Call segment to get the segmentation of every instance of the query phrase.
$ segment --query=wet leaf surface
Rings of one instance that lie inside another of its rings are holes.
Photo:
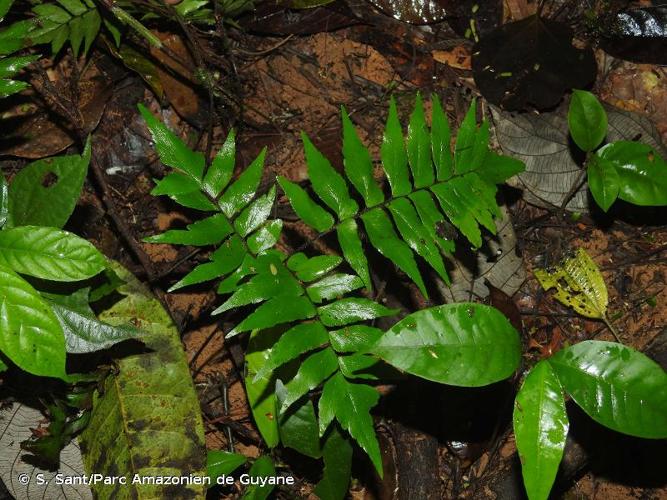
[[[600,27],[603,31],[602,46],[604,50],[615,57],[641,63],[658,64],[667,64],[667,5],[658,5],[656,6],[630,9],[619,12],[608,25]]]

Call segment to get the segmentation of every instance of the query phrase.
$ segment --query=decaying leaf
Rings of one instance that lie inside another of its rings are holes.
[[[601,319],[606,318],[606,314],[608,302],[608,292],[602,275],[596,264],[583,248],[579,248],[574,257],[567,258],[553,271],[541,269],[535,270],[535,276],[545,290],[556,288],[554,297],[563,304],[572,308],[580,314],[588,318]]]

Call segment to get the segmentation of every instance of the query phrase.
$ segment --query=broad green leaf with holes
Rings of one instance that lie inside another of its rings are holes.
[[[583,248],[579,248],[574,257],[567,258],[552,271],[540,269],[535,269],[535,276],[545,290],[556,288],[554,296],[557,300],[567,306],[571,307],[580,314],[589,318],[602,319],[606,317],[608,301],[608,292],[601,273],[594,261]]]
[[[29,225],[42,226],[63,227],[72,213],[79,197],[87,173],[91,152],[89,140],[82,155],[71,155],[39,160],[29,164],[20,171],[14,178],[9,188],[8,201],[9,216],[8,221],[9,226],[22,226]]]
[[[573,92],[568,111],[568,124],[571,137],[580,149],[586,152],[594,151],[603,141],[607,133],[607,129],[608,125],[606,112],[598,100],[592,93],[581,90],[573,90]]]
[[[12,269],[18,273],[54,281],[76,281],[89,278],[101,272],[105,266],[105,259],[99,251],[89,242],[71,233],[50,227],[28,226],[22,226],[9,229],[0,232],[0,264]]]
[[[319,412],[320,434],[323,435],[327,430],[335,418],[340,424],[361,447],[370,458],[378,473],[382,478],[383,472],[381,455],[370,411],[377,403],[379,399],[379,394],[375,388],[362,384],[348,382],[341,373],[337,373],[325,383],[319,403]]]
[[[8,268],[0,265],[0,337],[0,351],[20,368],[32,374],[50,377],[65,378],[65,338],[61,327],[54,313],[46,302],[30,284]]]
[[[530,500],[547,500],[562,458],[569,426],[563,390],[556,374],[548,361],[544,360],[533,367],[523,383],[516,397],[513,416],[513,421],[516,444],[521,462],[524,484]]]
[[[397,323],[383,335],[369,351],[373,354],[402,371],[436,382],[463,387],[475,387],[487,385],[508,378],[517,369],[521,355],[521,347],[519,335],[502,313],[492,307],[471,303],[458,303],[433,307],[412,313]]]
[[[95,394],[90,422],[79,438],[86,472],[131,477],[137,474],[142,477],[169,476],[207,476],[207,462],[203,424],[198,400],[178,331],[161,305],[140,282],[120,266],[113,264],[114,270],[126,283],[116,290],[123,298],[98,316],[101,321],[117,326],[132,323],[144,332],[142,339],[148,349],[140,349],[115,360],[119,370],[106,379],[103,390]],[[112,498],[121,500],[133,498],[180,498],[205,499],[206,485],[131,484],[119,489],[117,485],[97,483],[91,486],[97,498]]]
[[[667,373],[656,363],[641,353],[621,344],[609,342],[588,340],[561,350],[548,360],[564,389],[585,412],[599,423],[616,431],[642,438],[659,439],[667,438]]]

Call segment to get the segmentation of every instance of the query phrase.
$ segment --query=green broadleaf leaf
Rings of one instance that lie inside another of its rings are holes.
[[[667,437],[667,374],[660,366],[641,353],[617,343],[598,341],[585,341],[557,352],[549,361],[565,390],[586,413],[599,423],[616,431],[643,438],[662,439]]]
[[[541,361],[530,371],[517,395],[514,408],[513,421],[516,444],[521,461],[525,487],[530,500],[547,500],[563,455],[569,424],[562,387],[556,375],[548,361]]]
[[[204,178],[202,186],[211,197],[217,198],[225,187],[227,186],[232,177],[234,170],[236,154],[235,145],[235,131],[231,130],[226,139],[223,145],[217,153],[213,161],[208,169]]]
[[[521,347],[518,334],[504,315],[492,307],[471,303],[459,303],[439,306],[412,313],[397,323],[382,336],[371,352],[400,370],[430,380],[451,385],[466,387],[484,386],[507,378],[515,371],[520,361]]]
[[[508,156],[500,155],[492,151],[487,151],[481,164],[476,169],[476,173],[483,179],[490,183],[495,184],[501,183],[515,175],[519,174],[525,170],[525,166],[523,162],[517,159]]]
[[[71,233],[50,227],[22,226],[0,232],[0,264],[4,265],[19,273],[44,279],[59,281],[74,281],[86,279],[95,275],[102,271],[105,266],[105,260],[101,253],[89,242]]]
[[[224,214],[215,214],[215,215],[188,225],[186,230],[169,230],[161,234],[145,238],[144,241],[151,243],[161,243],[185,245],[202,246],[211,245],[220,243],[234,231]]]
[[[267,194],[258,198],[254,201],[238,216],[234,222],[234,226],[239,235],[243,238],[261,226],[268,218],[271,213],[275,199],[276,189],[274,185]]]
[[[248,249],[253,253],[258,255],[262,254],[266,251],[275,246],[280,237],[283,225],[282,220],[276,219],[266,223],[256,231],[248,237],[247,242]]]
[[[356,273],[362,280],[366,288],[370,291],[372,290],[372,285],[368,263],[358,232],[358,227],[356,221],[351,218],[339,224],[337,228],[337,236],[344,258]]]
[[[598,100],[592,93],[581,90],[573,90],[568,112],[568,125],[572,138],[579,148],[586,152],[594,151],[603,141],[607,133],[607,129],[608,125],[606,112]]]
[[[642,206],[662,206],[667,205],[667,162],[652,148],[648,145],[629,141],[619,141],[606,145],[594,153],[606,162],[610,162],[615,167],[619,177],[619,198],[630,203]]]
[[[442,181],[449,178],[453,173],[453,162],[450,143],[451,139],[451,133],[448,120],[442,108],[438,95],[434,93],[431,97],[432,105],[432,116],[431,139],[432,157],[436,167],[437,180]]]
[[[285,384],[287,391],[281,405],[280,412],[283,413],[295,402],[300,398],[318,386],[338,369],[338,365],[337,356],[331,348],[326,348],[322,350],[309,355],[301,364],[296,375],[290,381]]]
[[[358,204],[350,197],[347,184],[342,176],[332,167],[330,163],[312,143],[305,133],[302,133],[302,137],[308,170],[308,174],[312,184],[313,189],[320,199],[338,215],[339,220],[343,220],[355,215],[358,211]]]
[[[335,302],[318,308],[318,314],[322,322],[326,326],[342,326],[361,321],[374,319],[379,317],[388,316],[396,314],[399,311],[395,309],[389,309],[382,305],[370,299],[362,298],[344,298]]]
[[[337,373],[326,382],[319,402],[320,434],[324,434],[334,418],[339,422],[342,428],[348,431],[370,458],[378,473],[382,477],[383,473],[381,455],[370,411],[377,403],[379,399],[379,394],[374,388],[367,385],[348,382],[341,373]]]
[[[362,219],[371,244],[383,255],[393,262],[400,269],[407,274],[418,287],[424,296],[428,297],[427,291],[411,250],[408,245],[397,236],[392,224],[385,211],[380,208],[375,208],[362,215]]]
[[[470,170],[470,166],[473,155],[473,147],[475,143],[475,138],[477,134],[476,107],[476,101],[473,100],[457,132],[457,137],[455,147],[455,173],[461,173]]]
[[[23,226],[27,225],[63,227],[72,213],[79,197],[88,168],[91,151],[89,140],[82,155],[69,155],[40,160],[31,163],[22,169],[14,178],[9,188],[9,223],[13,226]]]
[[[367,207],[372,207],[384,201],[384,195],[376,183],[373,177],[373,164],[368,150],[363,144],[359,138],[357,132],[348,115],[344,107],[342,107],[343,137],[343,147],[344,167],[346,175],[355,188],[363,197]]]
[[[430,135],[426,122],[421,95],[418,93],[413,111],[410,117],[407,139],[407,154],[415,188],[421,188],[429,186],[433,184],[435,180],[431,155]]]
[[[309,299],[304,296],[297,297],[291,296],[280,296],[282,297],[273,298],[265,302],[232,330],[226,337],[229,338],[243,332],[255,329],[263,329],[293,321],[312,318],[316,313],[315,309]]]
[[[172,196],[176,195],[191,194],[199,191],[200,187],[199,183],[196,180],[189,176],[180,172],[171,172],[161,179],[156,181],[156,186],[152,189],[151,194],[152,196],[167,195]]]
[[[218,202],[220,208],[225,215],[230,218],[246,206],[252,199],[255,195],[262,177],[266,152],[266,148],[264,148],[253,162],[245,169],[234,183],[225,190]]]
[[[264,455],[255,460],[248,474],[252,477],[261,477],[268,478],[276,476],[276,471],[272,459],[268,456]],[[275,484],[267,481],[265,484],[251,484],[246,490],[242,498],[248,500],[264,500],[269,496],[275,487]]]
[[[243,455],[222,450],[209,450],[207,453],[207,474],[211,481],[212,485],[216,485],[216,479],[224,475],[228,475],[247,462],[247,458]]]
[[[587,165],[587,175],[588,185],[592,195],[596,202],[604,212],[607,212],[618,196],[620,187],[620,178],[617,171],[612,163],[596,155],[593,155]]]
[[[320,303],[326,300],[331,300],[337,298],[342,297],[348,293],[364,286],[362,281],[359,276],[341,273],[334,273],[309,286],[306,290],[308,295],[314,303]]]
[[[338,352],[365,352],[370,350],[373,345],[377,343],[384,332],[378,328],[365,325],[350,325],[338,330],[329,332],[330,341],[333,348]]]
[[[321,454],[318,424],[312,401],[307,398],[302,398],[302,400],[293,405],[285,414],[281,414],[279,426],[282,445],[291,448],[302,454],[314,458],[319,458]],[[282,406],[282,402],[286,394],[286,389],[280,380],[276,380],[276,395],[278,402],[278,407]]]
[[[35,375],[65,378],[65,340],[60,324],[49,306],[31,285],[9,269],[0,266],[0,351],[20,368]]]
[[[408,169],[408,159],[406,151],[402,128],[399,120],[395,102],[392,96],[390,101],[390,105],[388,117],[381,148],[381,156],[383,167],[391,188],[394,197],[406,195],[412,191],[412,187],[410,183]]]
[[[430,192],[423,190],[413,192],[409,197],[416,209],[424,228],[429,232],[430,236],[437,244],[441,250],[446,253],[451,253],[455,250],[453,241],[447,239],[445,234],[441,230],[442,227],[453,227],[448,223],[446,218],[437,207]]]
[[[139,104],[138,108],[146,123],[151,134],[162,163],[173,168],[175,168],[189,175],[196,180],[201,180],[205,165],[205,160],[203,154],[199,152],[194,152],[188,148],[186,144],[150,112],[143,105]]]
[[[322,500],[340,500],[344,499],[347,492],[350,479],[353,449],[349,441],[342,433],[335,424],[326,435],[323,448],[324,470],[323,477],[316,486],[314,492]]]
[[[340,257],[333,255],[320,255],[310,258],[306,258],[304,254],[301,253],[292,255],[287,263],[289,269],[295,272],[298,278],[305,282],[311,282],[325,275],[339,265],[343,261]]]
[[[303,188],[281,176],[278,176],[278,182],[287,196],[294,211],[301,220],[319,232],[323,232],[331,228],[334,223],[334,217],[313,200]]]

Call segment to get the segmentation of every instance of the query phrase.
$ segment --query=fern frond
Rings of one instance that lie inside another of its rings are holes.
[[[302,188],[282,178],[279,181],[295,212],[303,221],[321,234],[336,230],[343,255],[350,265],[370,288],[368,265],[362,246],[358,222],[360,220],[371,245],[410,277],[426,297],[426,290],[415,256],[420,256],[445,281],[449,282],[442,255],[453,251],[453,242],[440,233],[443,225],[451,221],[476,249],[482,243],[480,226],[495,234],[494,218],[501,214],[495,199],[496,185],[523,170],[522,162],[498,155],[489,149],[489,126],[486,120],[478,127],[476,123],[476,109],[474,101],[459,129],[454,152],[450,149],[450,127],[437,96],[433,97],[431,131],[427,125],[422,101],[419,95],[409,121],[407,136],[403,135],[395,104],[392,98],[381,150],[382,168],[392,194],[387,198],[374,178],[370,154],[359,138],[346,110],[342,109],[343,135],[344,177],[338,173],[304,134],[303,141],[311,188],[319,200],[315,200]],[[348,181],[359,194],[364,204],[362,208],[350,194]]]
[[[83,53],[86,54],[101,28],[102,19],[96,6],[92,0],[57,0],[57,3],[44,3],[33,6],[32,12],[37,16],[34,20],[34,26],[29,35],[30,45],[45,44],[51,44],[51,49],[54,55],[58,53],[66,42],[70,42],[74,56],[77,56],[83,47]]]

